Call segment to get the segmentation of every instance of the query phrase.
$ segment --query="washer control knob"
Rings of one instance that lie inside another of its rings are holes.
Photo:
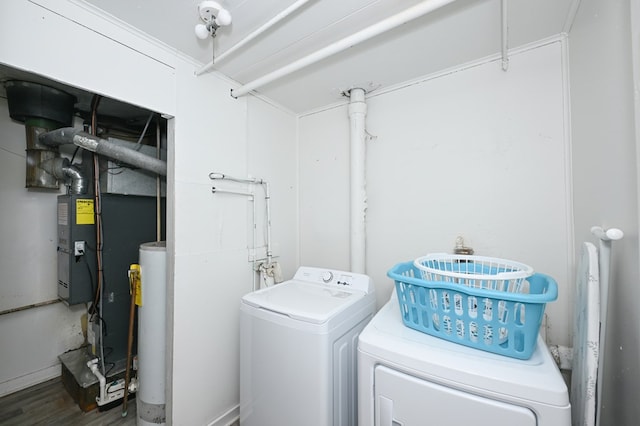
[[[330,271],[326,271],[322,273],[321,278],[324,283],[328,283],[332,281],[333,277],[333,273]]]

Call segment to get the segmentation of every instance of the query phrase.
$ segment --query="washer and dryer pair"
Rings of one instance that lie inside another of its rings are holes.
[[[374,287],[368,276],[353,273],[306,267],[301,267],[290,281],[246,295],[241,301],[241,328],[240,421],[242,426],[410,426],[427,425],[448,426],[468,424],[499,426],[564,426],[570,424],[570,407],[566,384],[541,338],[530,360],[516,360],[451,343],[408,328],[402,322],[395,292],[388,303],[374,316],[375,300]]]

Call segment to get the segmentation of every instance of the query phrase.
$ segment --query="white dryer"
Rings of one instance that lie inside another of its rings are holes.
[[[566,385],[543,340],[539,336],[536,350],[529,360],[519,360],[455,344],[408,328],[402,322],[398,301],[395,292],[390,300],[375,316],[360,335],[358,347],[358,414],[360,426],[413,426],[424,425],[451,426],[465,425],[498,426],[570,426],[571,409]]]
[[[352,426],[357,423],[357,372],[356,365],[357,336],[375,313],[375,296],[373,284],[368,276],[354,273],[308,267],[300,267],[292,280],[248,294],[241,300],[240,373],[240,421],[243,426]]]

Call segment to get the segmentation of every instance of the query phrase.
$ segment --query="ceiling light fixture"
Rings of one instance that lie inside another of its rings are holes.
[[[195,27],[195,33],[198,38],[203,40],[210,36],[215,37],[217,29],[222,26],[230,25],[232,20],[231,14],[216,1],[202,1],[198,6],[198,10],[200,18],[205,24],[197,24]]]

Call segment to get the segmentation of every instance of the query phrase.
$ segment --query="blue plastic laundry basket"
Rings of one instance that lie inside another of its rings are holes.
[[[457,283],[438,281],[428,281],[421,278],[421,272],[412,261],[398,264],[388,271],[387,275],[394,280],[400,306],[403,323],[408,327],[452,342],[518,359],[529,359],[534,351],[546,304],[557,299],[558,292],[556,280],[546,275],[535,273],[527,278],[528,288],[526,293],[472,287]]]

